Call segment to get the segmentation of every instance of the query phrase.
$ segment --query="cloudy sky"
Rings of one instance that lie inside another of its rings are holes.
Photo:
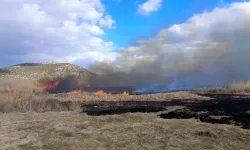
[[[172,0],[66,0],[0,0],[0,67],[12,65],[19,63],[32,62],[46,62],[50,61],[63,62],[70,62],[85,67],[97,61],[130,61],[130,65],[142,58],[149,60],[156,58],[160,55],[170,64],[174,64],[178,61],[178,65],[195,70],[199,67],[221,60],[221,55],[225,56],[225,51],[230,51],[227,58],[231,58],[235,49],[241,50],[247,54],[247,49],[249,45],[246,39],[250,34],[249,30],[250,20],[250,2],[237,0],[184,0],[182,1]],[[236,59],[223,59],[225,63]],[[164,66],[168,68],[172,65]],[[241,58],[240,54],[237,58]]]

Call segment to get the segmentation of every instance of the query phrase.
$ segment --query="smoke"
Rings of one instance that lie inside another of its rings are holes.
[[[176,24],[168,28],[160,30],[158,34],[147,40],[138,40],[136,45],[125,48],[121,48],[121,52],[114,62],[110,63],[102,62],[91,66],[91,70],[96,73],[103,74],[98,81],[102,83],[123,84],[131,84],[135,85],[139,88],[143,88],[147,90],[155,89],[159,90],[186,89],[190,88],[223,86],[233,80],[247,80],[250,76],[250,41],[250,2],[241,2],[237,3],[233,3],[226,7],[220,8],[216,8],[210,12],[206,12],[199,14],[193,16],[185,22],[181,24]]]
[[[39,80],[37,84],[39,88],[40,87],[43,87],[47,92],[52,93],[58,93],[67,92],[75,90],[82,89],[88,86],[89,82],[83,77],[74,75],[66,75],[64,76],[59,76],[52,78],[46,77]]]

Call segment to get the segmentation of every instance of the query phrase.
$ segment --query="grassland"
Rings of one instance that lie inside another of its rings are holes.
[[[219,88],[215,89],[203,89],[181,92],[163,93],[148,95],[130,95],[126,96],[122,95],[97,95],[94,93],[87,93],[83,92],[74,94],[50,94],[43,90],[34,87],[35,80],[25,79],[14,79],[11,77],[5,76],[0,78],[0,149],[35,149],[59,150],[82,149],[152,149],[189,150],[199,150],[203,149],[208,150],[212,149],[217,150],[246,150],[250,149],[250,109],[250,100],[247,83],[233,84],[226,89]],[[90,115],[83,110],[90,109],[88,110],[103,108],[107,110],[115,107],[128,109],[132,104],[139,112],[132,113],[128,111],[120,113],[115,109],[110,114],[94,115]],[[141,106],[149,107],[154,106],[164,106],[164,110],[146,113],[140,111]]]
[[[15,79],[19,79],[38,80],[45,77],[50,78],[52,78],[65,75],[73,75],[79,78],[83,78],[82,77],[87,79],[94,75],[94,74],[83,68],[72,64],[66,63],[40,63],[42,64],[36,63],[27,63],[25,64],[21,64],[8,67],[4,68],[0,68],[0,77],[10,77]]]
[[[199,122],[193,119],[183,120],[172,119],[170,120],[165,120],[158,117],[154,114],[143,114],[143,113],[115,115],[109,116],[91,116],[74,112],[58,112],[32,113],[17,113],[1,114],[0,139],[0,149],[46,149],[50,150],[99,149],[152,149],[158,150],[158,149],[189,150],[214,149],[236,150],[238,149],[245,150],[249,149],[250,145],[249,140],[250,136],[250,132],[241,128],[229,125],[215,125]]]

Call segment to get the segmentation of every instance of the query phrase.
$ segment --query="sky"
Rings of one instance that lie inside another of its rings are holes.
[[[183,0],[179,1],[175,0],[48,0],[44,1],[38,0],[0,0],[0,67],[30,62],[38,63],[55,61],[56,62],[67,62],[86,67],[96,62],[115,62],[127,52],[134,56],[135,53],[139,56],[147,57],[151,53],[155,54],[160,52],[154,51],[154,41],[151,49],[130,53],[134,50],[144,46],[148,43],[157,39],[161,36],[167,39],[162,45],[166,44],[170,47],[168,55],[178,55],[173,52],[177,45],[187,53],[194,53],[190,49],[194,49],[199,48],[207,44],[208,39],[215,38],[220,38],[218,28],[222,28],[221,34],[227,33],[231,36],[236,29],[250,34],[248,28],[243,25],[249,23],[250,5],[250,1],[234,0]],[[126,61],[132,62],[138,59],[126,58]],[[236,35],[235,38],[242,38],[242,35]],[[227,25],[224,29],[221,25]],[[170,56],[169,60],[174,59]],[[200,42],[204,44],[196,44]],[[227,24],[232,22],[232,25]],[[197,40],[198,38],[203,40]]]

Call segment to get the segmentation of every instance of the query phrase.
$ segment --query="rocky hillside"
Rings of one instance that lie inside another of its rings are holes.
[[[37,80],[45,77],[52,78],[60,76],[69,75],[73,75],[77,77],[82,77],[80,78],[88,79],[93,76],[95,76],[96,75],[83,68],[69,63],[23,63],[25,64],[20,64],[13,66],[4,68],[0,68],[0,77],[11,77],[19,79],[24,79]]]

